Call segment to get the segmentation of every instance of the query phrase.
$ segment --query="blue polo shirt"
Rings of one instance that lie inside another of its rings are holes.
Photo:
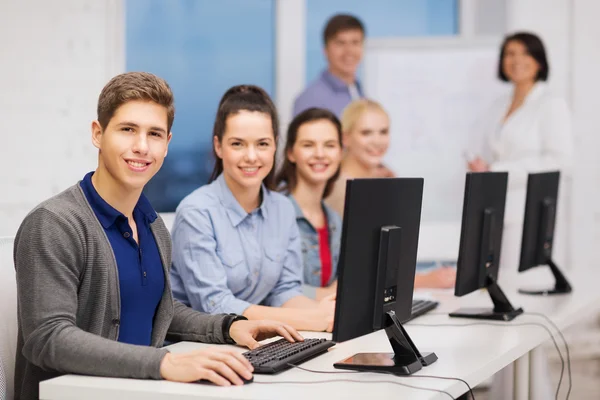
[[[156,310],[164,292],[165,282],[164,271],[157,244],[150,228],[150,224],[158,217],[146,197],[142,194],[133,211],[133,215],[137,228],[139,246],[133,238],[127,217],[107,203],[98,193],[94,187],[91,180],[93,172],[89,172],[80,183],[83,191],[96,216],[103,227],[113,250],[117,265],[120,291],[120,325],[118,341],[125,343],[150,346],[151,342],[153,323]]]

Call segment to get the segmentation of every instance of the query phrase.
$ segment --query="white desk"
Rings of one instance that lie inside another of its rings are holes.
[[[90,400],[109,399],[147,400],[186,399],[279,399],[339,398],[361,399],[388,396],[396,398],[425,399],[449,399],[445,394],[418,390],[387,383],[362,383],[336,382],[317,384],[283,383],[291,381],[298,382],[329,381],[339,379],[350,379],[368,382],[383,380],[448,391],[454,398],[467,391],[462,382],[420,378],[410,378],[370,373],[316,374],[298,370],[290,370],[275,376],[255,375],[255,383],[240,387],[221,388],[215,386],[166,382],[77,376],[67,375],[40,383],[40,399],[48,400],[86,399]],[[451,319],[446,315],[428,314],[404,326],[421,351],[435,351],[440,359],[436,363],[419,371],[416,375],[432,375],[464,378],[473,387],[487,379],[510,363],[517,361],[516,398],[526,398],[528,391],[529,353],[548,339],[547,332],[539,326],[514,326],[530,322],[546,324],[541,317],[522,315],[504,326],[435,327],[414,326],[418,324],[467,324],[480,322],[475,320]],[[600,309],[599,270],[569,276],[574,289],[572,295],[543,298],[519,295],[516,287],[503,289],[515,307],[522,306],[526,312],[541,312],[547,314],[562,330]],[[338,344],[325,354],[301,365],[306,368],[334,372],[333,363],[358,352],[392,351],[383,330],[350,341]],[[455,298],[448,293],[439,295],[444,301],[439,311],[452,311],[462,305],[492,305],[486,292],[480,292],[461,298]],[[172,352],[184,351],[207,346],[202,344],[183,342],[170,347]],[[520,282],[535,281],[549,273],[543,269],[522,275]],[[328,334],[306,333],[306,337],[328,337]],[[258,382],[283,382],[280,384],[262,384]]]

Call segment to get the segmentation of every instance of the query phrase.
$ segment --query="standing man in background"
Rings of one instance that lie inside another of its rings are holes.
[[[363,23],[357,18],[351,15],[339,14],[330,18],[323,32],[324,52],[329,66],[295,99],[293,112],[294,116],[309,108],[315,107],[328,109],[339,117],[346,106],[352,101],[364,97],[360,84],[356,77],[358,67],[362,59],[365,35],[365,29]]]

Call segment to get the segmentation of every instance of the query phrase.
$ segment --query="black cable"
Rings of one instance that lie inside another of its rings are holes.
[[[437,376],[429,375],[398,375],[388,371],[379,371],[375,373],[382,373],[389,374],[403,378],[419,378],[417,377],[426,378],[437,379],[458,381],[464,383],[467,387],[471,395],[473,400],[475,399],[472,389],[468,383],[464,380],[460,378],[448,377]],[[363,373],[366,371],[324,371],[314,370],[288,363],[287,365],[304,371],[313,373],[322,374],[345,374],[349,373],[352,374],[359,373]],[[370,372],[369,370],[365,372]]]
[[[472,400],[475,400],[475,397],[473,391],[471,387],[466,380],[464,380],[460,378],[451,377],[447,377],[428,375],[409,375],[405,377],[417,377],[430,378],[446,380],[454,380],[459,381],[465,384],[466,385],[471,396]]]
[[[547,326],[540,323],[516,323],[504,324],[506,323],[476,322],[478,323],[456,324],[411,324],[411,326],[436,327],[457,327],[480,326],[498,326],[503,327],[526,326],[536,326],[541,327],[546,330],[550,337],[553,342],[561,361],[561,375],[555,396],[555,399],[558,400],[558,396],[560,388],[562,381],[563,371],[564,373],[565,362],[557,342],[553,335],[551,331]]]
[[[532,312],[525,312],[524,315],[528,315],[539,316],[543,318],[550,324],[553,326],[560,336],[565,346],[567,359],[567,369],[568,373],[569,383],[566,399],[568,400],[570,396],[572,385],[572,381],[571,364],[569,347],[567,342],[562,332],[558,327],[549,317],[542,313]]]
[[[448,396],[454,400],[454,397],[449,393],[445,391],[437,389],[427,388],[410,385],[394,381],[388,380],[382,380],[370,381],[350,379],[330,379],[332,380],[314,381],[273,381],[275,382],[254,381],[254,384],[318,384],[338,382],[365,383],[389,383],[398,385],[414,389],[442,393]]]

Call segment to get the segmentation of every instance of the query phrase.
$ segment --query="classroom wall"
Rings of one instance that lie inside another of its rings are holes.
[[[108,79],[123,69],[122,46],[121,2],[117,0],[25,0],[2,0],[0,4],[0,89],[0,130],[1,134],[0,157],[0,236],[14,235],[24,216],[38,203],[71,185],[96,166],[96,153],[91,143],[89,126],[94,117],[98,94]]]
[[[3,140],[0,149],[0,236],[14,234],[21,220],[31,208],[44,199],[66,188],[95,166],[96,153],[89,140],[89,123],[94,118],[97,96],[104,83],[113,75],[125,69],[122,0],[53,0],[6,0],[0,2],[0,54],[4,55],[0,68],[0,130]],[[546,42],[553,62],[551,85],[569,99],[573,110],[577,152],[570,212],[574,220],[569,229],[570,256],[573,265],[588,265],[597,259],[600,240],[600,207],[598,187],[600,164],[595,154],[600,145],[600,137],[597,133],[598,119],[596,107],[599,87],[600,51],[596,41],[600,36],[600,26],[595,20],[600,13],[600,2],[593,0],[506,0],[506,30],[526,28],[540,33]],[[294,64],[292,44],[302,47],[304,39],[291,34],[287,38],[276,37],[276,45],[287,58],[277,58],[278,66]],[[299,16],[298,0],[277,3],[277,15]],[[304,76],[302,68],[298,67],[295,75]],[[279,78],[287,76],[280,70],[276,72]],[[278,93],[286,90],[278,86]]]
[[[600,67],[600,51],[597,42],[600,37],[600,28],[596,20],[600,12],[600,2],[592,0],[507,0],[507,27],[509,31],[525,29],[537,32],[543,39],[547,48],[551,62],[550,86],[556,92],[564,96],[569,102],[573,115],[573,127],[575,146],[575,161],[572,175],[570,204],[568,211],[570,218],[567,241],[569,268],[585,267],[597,260],[600,253],[597,245],[600,241],[600,206],[599,197],[600,165],[596,152],[600,145],[600,137],[597,133],[598,121],[597,104],[599,81],[597,72]]]
[[[600,146],[600,117],[598,111],[598,101],[600,86],[600,47],[598,43],[600,36],[600,25],[597,20],[600,15],[600,2],[593,0],[572,0],[573,7],[571,11],[572,19],[570,53],[570,98],[574,113],[574,130],[576,134],[576,145],[577,161],[574,167],[575,180],[573,184],[572,217],[575,222],[571,228],[571,261],[575,267],[595,267],[600,257],[600,186],[600,158],[597,153]]]

